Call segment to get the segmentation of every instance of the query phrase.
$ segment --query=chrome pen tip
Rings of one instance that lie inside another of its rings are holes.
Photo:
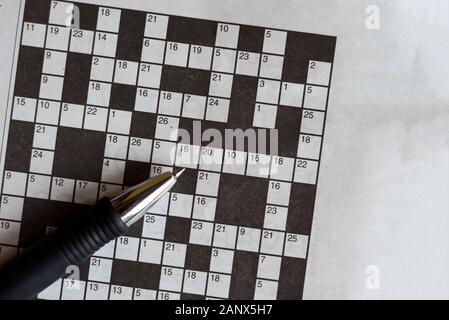
[[[184,167],[183,169],[178,172],[179,173],[174,174],[174,177],[177,179],[178,178],[184,173],[186,169]]]

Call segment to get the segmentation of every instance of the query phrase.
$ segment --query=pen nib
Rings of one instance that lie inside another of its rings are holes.
[[[185,168],[183,168],[183,169],[179,171],[179,172],[174,175],[175,177],[176,178],[180,178],[178,177],[182,175],[181,174],[185,172]]]

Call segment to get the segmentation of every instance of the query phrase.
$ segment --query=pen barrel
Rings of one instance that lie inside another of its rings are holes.
[[[114,210],[109,198],[103,198],[95,205],[63,227],[54,232],[41,242],[27,249],[0,268],[0,300],[16,300],[31,299],[65,274],[68,266],[80,264],[106,244],[126,232],[128,227],[122,220],[118,212]]]

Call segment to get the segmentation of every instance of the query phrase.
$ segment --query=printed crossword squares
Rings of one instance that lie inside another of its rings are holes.
[[[111,286],[109,298],[111,300],[131,300],[133,295],[133,288],[129,287],[119,286]]]
[[[12,119],[17,120],[32,122],[34,122],[34,116],[35,118],[37,100],[32,98],[20,97],[15,97],[14,100]]]
[[[87,104],[91,105],[107,107],[109,106],[109,102],[111,89],[111,85],[110,83],[98,82],[94,82],[92,80],[89,84],[87,103]]]
[[[46,50],[44,54],[44,60],[42,73],[57,75],[64,76],[66,63],[67,53],[65,52]]]
[[[22,217],[22,213],[23,209],[24,199],[20,197],[9,196],[4,194],[1,198],[2,204],[0,207],[0,219],[2,219],[15,220],[20,221]]]
[[[230,173],[235,174],[244,175],[245,171],[246,162],[247,156],[247,152],[241,151],[229,150],[225,150],[224,152],[223,163],[223,173]]]
[[[321,143],[322,138],[319,136],[315,136],[300,134],[298,144],[298,151],[297,156],[301,158],[305,158],[318,160],[320,155]]]
[[[294,182],[304,183],[309,184],[316,184],[316,181],[318,169],[318,163],[317,161],[309,160],[297,159],[296,162],[295,169]]]
[[[263,54],[261,60],[261,62],[259,76],[265,78],[277,79],[281,79],[283,66],[283,57],[281,56],[277,56],[273,55]]]
[[[90,78],[93,80],[97,81],[112,82],[113,74],[114,70],[115,60],[114,59],[99,57],[93,57],[92,61]]]
[[[271,156],[269,155],[264,154],[248,153],[248,158],[247,162],[246,175],[254,177],[267,178],[270,170]]]
[[[232,86],[233,80],[233,76],[228,74],[212,73],[211,75],[211,79],[209,89],[209,95],[219,97],[230,98],[231,96]]]
[[[53,177],[50,198],[52,200],[68,202],[71,202],[73,199],[75,183],[75,181],[76,180],[63,178]]]
[[[181,290],[183,274],[183,269],[168,267],[162,267],[159,288],[163,290],[176,291],[180,292]]]
[[[95,182],[83,181],[77,180],[75,183],[75,190],[74,201],[75,203],[91,205],[95,203],[97,199],[97,195],[99,184]]]
[[[195,198],[193,212],[192,217],[195,219],[205,220],[210,221],[214,221],[217,199],[212,197],[196,196]]]
[[[301,133],[304,133],[320,135],[322,134],[324,123],[324,117],[325,113],[323,112],[317,111],[303,110],[302,114],[301,125]]]
[[[189,63],[189,68],[193,68],[206,70],[210,70],[212,58],[212,48],[203,46],[192,45],[190,48]]]
[[[306,88],[304,100],[304,108],[311,109],[324,110],[322,111],[326,110],[327,98],[328,92],[328,88],[324,87],[313,86],[307,85]]]
[[[156,300],[157,292],[156,290],[152,290],[136,288],[134,290],[134,295],[133,300]]]
[[[64,79],[63,77],[47,75],[42,75],[41,80],[39,97],[44,99],[61,100],[63,85]]]
[[[222,168],[223,158],[223,149],[218,148],[206,147],[202,147],[201,149],[200,156],[200,160],[199,169],[204,170],[212,171],[216,172],[220,172]]]
[[[144,33],[145,37],[164,39],[166,38],[167,27],[169,19],[169,17],[168,16],[152,14],[147,14],[146,20],[145,31]]]
[[[255,106],[253,122],[253,127],[271,128],[275,128],[276,119],[277,113],[277,106],[275,105],[261,104],[259,103]]]
[[[187,63],[189,51],[189,44],[172,42],[167,42],[166,47],[165,55],[165,59],[164,63],[168,65],[172,65],[176,66],[185,67],[187,66]]]
[[[169,215],[174,216],[182,217],[186,218],[190,218],[191,214],[192,207],[193,201],[193,195],[184,194],[180,193],[172,193],[170,199]]]
[[[17,222],[8,221],[2,220],[0,220],[0,243],[7,245],[12,245],[16,246],[18,245],[20,226],[21,224]]]
[[[272,159],[270,173],[270,178],[273,179],[286,181],[290,181],[292,180],[293,172],[295,164],[295,160],[292,158],[273,156]]]
[[[284,54],[284,52],[286,44],[287,32],[283,31],[274,30],[266,29],[265,32],[263,47],[263,52],[282,55]]]
[[[114,82],[123,84],[134,85],[136,84],[138,68],[139,64],[136,62],[120,60],[117,60],[115,70]]]
[[[164,59],[165,50],[166,42],[163,40],[151,39],[145,38],[143,42],[142,52],[141,56],[141,60],[145,62],[155,63],[162,64]]]
[[[45,39],[46,33],[46,25],[34,23],[28,23],[28,22],[24,24],[23,28],[22,41],[22,45],[43,48],[44,46]]]
[[[220,178],[220,174],[216,173],[210,172],[199,171],[197,176],[196,193],[197,194],[209,196],[214,196],[216,197],[218,195],[218,191]]]
[[[184,267],[184,263],[186,254],[187,245],[185,244],[165,242],[164,244],[164,248],[163,259],[162,264],[168,266],[180,267]]]
[[[270,181],[269,184],[268,190],[267,203],[271,204],[288,206],[290,195],[291,183],[275,181]]]
[[[166,221],[166,217],[155,215],[148,214],[146,215],[145,215],[143,227],[142,232],[142,237],[156,239],[163,239],[164,235]]]
[[[231,274],[233,265],[234,255],[234,251],[232,250],[213,248],[211,254],[210,271],[215,272],[226,273]]]
[[[225,49],[223,48],[216,48],[214,51],[212,70],[215,71],[221,72],[234,73],[235,66],[236,62],[236,50]]]
[[[47,39],[46,37],[45,47],[49,49],[61,50],[62,51],[67,51],[68,47],[70,32],[70,28],[54,26],[48,26],[47,31]]]
[[[205,293],[207,278],[207,272],[203,272],[191,270],[185,270],[184,277],[183,292],[200,295],[204,295]]]
[[[316,61],[309,61],[309,65],[307,77],[307,83],[310,84],[314,84],[319,85],[328,86],[329,84],[331,69],[332,64],[331,63]]]
[[[98,30],[107,31],[117,33],[119,30],[121,12],[119,9],[115,9],[99,7],[98,12],[97,24],[96,29]]]
[[[279,81],[260,79],[259,80],[257,91],[257,95],[256,100],[263,103],[263,102],[273,104],[278,104],[279,97],[280,83]]]
[[[125,168],[126,161],[120,161],[122,160],[109,159],[105,158],[103,162],[102,178],[102,181],[106,182],[119,184],[123,184],[123,179]]]
[[[181,93],[171,92],[161,91],[159,103],[159,106],[158,113],[169,115],[172,115],[179,116],[181,111],[181,107],[183,99],[183,95]]]
[[[140,248],[139,261],[142,262],[156,264],[160,264],[161,262],[162,253],[163,247],[163,242],[158,240],[142,239],[141,242]]]
[[[206,116],[206,120],[220,122],[227,122],[229,110],[230,101],[227,99],[215,98],[209,97],[207,103]]]
[[[93,51],[94,55],[111,57],[114,58],[115,56],[117,44],[117,36],[116,34],[101,32],[96,32],[95,35],[94,45],[94,49]]]
[[[159,99],[159,90],[143,88],[138,88],[137,91],[135,103],[135,111],[147,112],[152,113],[156,113]]]
[[[201,221],[198,221],[192,220],[189,243],[207,246],[211,245],[213,230],[214,226],[213,223]]]
[[[138,255],[140,242],[139,238],[125,237],[118,237],[115,252],[115,258],[125,260],[133,261],[137,261],[137,257]]]
[[[93,46],[94,36],[95,35],[93,31],[77,29],[72,29],[71,32],[70,47],[70,51],[75,52],[86,54],[91,54]]]
[[[227,298],[229,293],[230,281],[231,277],[228,275],[221,274],[209,273],[209,277],[206,294],[209,296],[221,298]]]
[[[90,106],[86,106],[85,110],[84,119],[84,124],[83,128],[85,129],[99,131],[105,131],[106,129],[106,125],[108,117],[108,109],[106,108],[94,107]]]
[[[74,9],[74,7],[73,3],[71,3],[63,1],[52,1],[50,8],[49,19],[49,23],[52,24],[67,26],[70,26],[72,21],[70,18]]]
[[[85,300],[107,300],[109,295],[109,285],[107,284],[92,282],[87,282],[86,287]]]
[[[183,144],[179,143],[177,148],[175,165],[180,167],[196,169],[198,167],[199,159],[200,147],[195,145]]]
[[[67,278],[68,279],[63,279],[62,292],[61,296],[61,300],[81,300],[84,298],[85,286],[85,282],[83,281]]]
[[[100,186],[98,196],[99,200],[100,199],[107,196],[111,198],[116,195],[121,191],[122,191],[122,186],[120,185],[110,184],[102,183]]]
[[[70,104],[66,104],[64,103],[61,110],[60,125],[63,126],[77,128],[81,128],[84,115],[84,106],[80,105]]]
[[[57,127],[47,125],[43,125],[37,124],[35,126],[33,142],[33,147],[36,148],[48,149],[53,150],[55,146],[57,131]]]
[[[270,229],[281,230],[285,230],[286,226],[288,210],[288,208],[279,206],[267,205],[266,208],[265,213],[264,224],[264,228]]]
[[[28,178],[27,191],[27,196],[33,198],[48,199],[49,195],[49,191],[51,182],[51,177],[49,176],[40,175],[36,174],[30,174]]]
[[[139,138],[135,137],[131,137],[130,140],[128,155],[128,159],[134,161],[146,162],[150,162],[151,157],[152,147],[153,141],[150,139]]]
[[[281,257],[277,257],[268,255],[260,255],[259,258],[258,268],[257,275],[258,278],[261,278],[273,280],[278,280],[281,266]]]
[[[259,251],[259,247],[261,231],[260,229],[249,228],[245,227],[240,227],[238,231],[237,249],[239,250],[257,252]]]
[[[138,78],[138,85],[140,86],[154,88],[159,88],[160,84],[161,77],[162,71],[162,67],[161,65],[151,64],[145,64],[141,63],[140,66],[140,70]]]
[[[216,247],[226,248],[230,249],[234,249],[235,247],[237,231],[237,227],[236,226],[221,224],[215,224],[214,235],[213,246]]]
[[[259,279],[256,281],[256,285],[254,297],[255,300],[275,300],[277,297],[278,285],[278,281],[274,281],[264,280]]]
[[[163,116],[158,116],[157,118],[157,122],[155,134],[155,138],[159,139],[163,139],[167,140],[176,141],[178,137],[177,135],[179,124],[179,118]]]
[[[126,159],[127,155],[128,144],[129,140],[128,136],[107,134],[106,138],[105,151],[105,157],[121,159]]]
[[[101,258],[94,257],[90,258],[90,263],[88,279],[92,281],[96,281],[109,283],[110,281],[111,274],[112,268],[112,261],[111,259],[107,259]]]
[[[217,26],[217,32],[215,46],[220,47],[237,48],[238,41],[239,35],[239,26],[237,25],[225,24],[219,23]]]
[[[260,58],[260,54],[259,53],[239,51],[237,57],[237,64],[235,73],[243,75],[252,76],[257,76],[258,74]]]
[[[262,253],[264,253],[276,255],[282,255],[283,248],[284,242],[284,235],[286,235],[282,232],[273,231],[269,230],[264,230],[262,233],[262,237],[260,251]]]
[[[50,151],[36,149],[32,149],[32,153],[30,165],[30,172],[45,174],[51,174],[52,172],[54,152]]]
[[[25,195],[25,191],[27,179],[27,175],[26,173],[11,171],[5,171],[3,183],[3,193],[13,195],[23,196]]]
[[[108,132],[123,134],[129,134],[131,122],[132,112],[119,110],[115,110],[111,109],[109,113],[108,130]]]
[[[286,82],[282,82],[281,89],[281,93],[280,104],[283,105],[295,107],[301,107],[302,103],[303,96],[304,90],[304,85],[302,84],[290,83]]]
[[[293,234],[287,233],[286,239],[285,242],[285,248],[284,255],[286,256],[305,259],[307,255],[308,240],[308,236],[297,234]]]
[[[43,100],[39,100],[37,109],[36,122],[44,124],[47,124],[58,125],[60,109],[60,102],[49,101]]]
[[[192,118],[197,119],[203,119],[204,117],[206,102],[206,97],[202,96],[194,95],[184,94],[184,98],[182,110],[182,117]]]

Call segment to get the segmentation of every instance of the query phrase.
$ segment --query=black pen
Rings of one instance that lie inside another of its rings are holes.
[[[164,173],[123,191],[111,199],[104,197],[87,211],[54,232],[41,242],[27,249],[4,265],[0,267],[0,300],[20,300],[34,298],[40,292],[64,275],[68,266],[80,264],[109,242],[120,236],[124,235],[130,226],[144,216],[148,209],[153,205],[164,195],[169,192],[185,169],[175,175],[170,172]]]

